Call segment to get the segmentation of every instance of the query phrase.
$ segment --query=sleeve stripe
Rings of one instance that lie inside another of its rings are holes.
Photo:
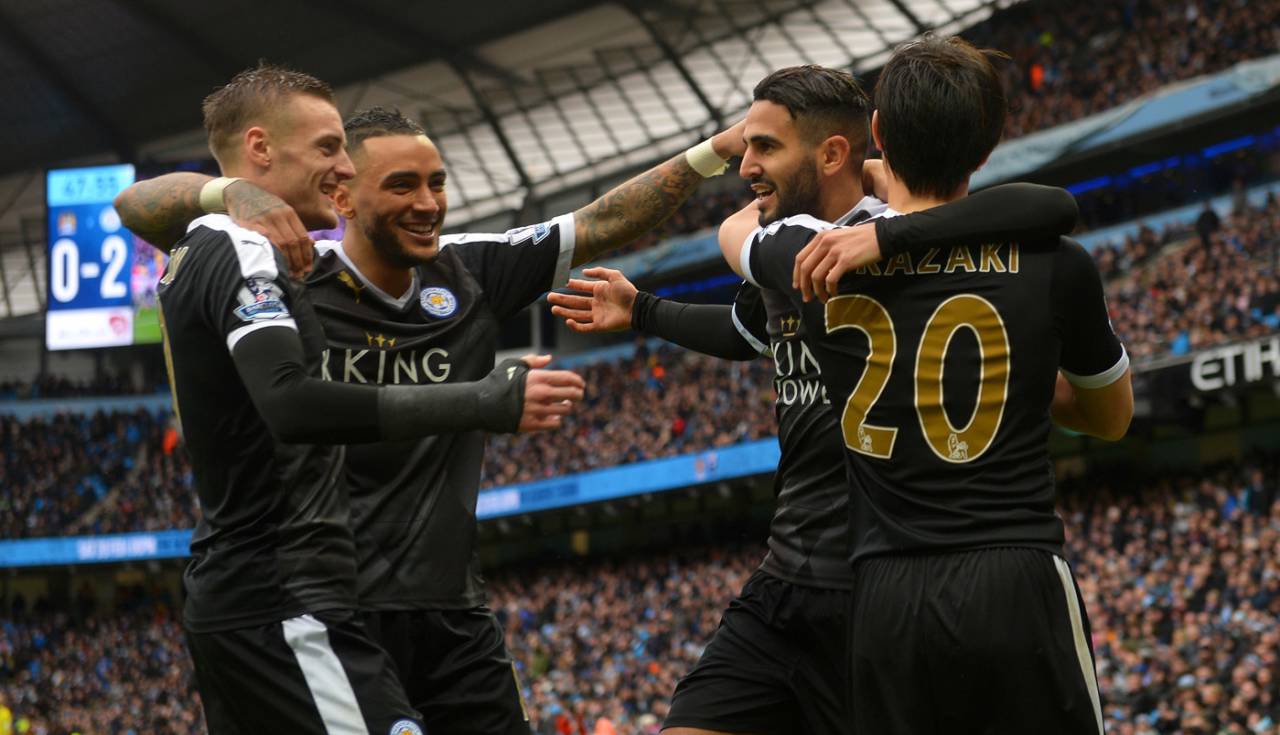
[[[567,286],[576,245],[575,219],[573,213],[567,213],[556,217],[551,220],[552,225],[558,227],[560,249],[556,264],[556,269],[549,289],[563,288]]]
[[[756,235],[762,231],[758,227],[749,234],[740,251],[739,262],[741,273],[745,280],[758,287],[760,286],[750,269],[751,252],[756,240]]]
[[[225,233],[233,244],[239,265],[242,277],[260,276],[275,280],[279,275],[272,244],[262,234],[237,226],[227,215],[213,214],[199,218],[191,223],[188,230],[201,226]]]
[[[731,309],[731,315],[732,321],[736,329],[743,338],[758,352],[763,356],[771,356],[771,351],[770,347],[759,340],[741,321],[737,313],[736,303]]]
[[[1130,360],[1122,343],[1121,348],[1122,352],[1120,358],[1112,367],[1098,374],[1085,376],[1077,375],[1061,368],[1061,371],[1065,378],[1074,386],[1086,389],[1099,389],[1111,385],[1121,378],[1130,366]]]
[[[229,352],[233,351],[236,344],[244,337],[250,333],[264,328],[273,327],[286,327],[297,331],[297,325],[293,318],[286,318],[284,319],[279,319],[250,323],[232,330],[227,336],[227,346]]]

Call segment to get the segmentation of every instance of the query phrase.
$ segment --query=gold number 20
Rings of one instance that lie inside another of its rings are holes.
[[[948,462],[963,463],[975,460],[988,450],[1002,420],[1010,372],[1009,335],[998,312],[990,302],[976,295],[967,294],[950,297],[939,305],[925,325],[917,351],[914,369],[916,411],[926,442],[938,457]],[[847,448],[860,453],[886,459],[891,458],[898,428],[869,425],[865,420],[888,382],[897,349],[896,331],[888,311],[877,300],[860,294],[831,298],[826,307],[827,333],[854,328],[866,334],[870,347],[863,373],[846,403],[840,423]],[[978,340],[981,367],[977,401],[972,415],[964,426],[956,427],[944,408],[943,377],[946,355],[955,334],[962,329],[970,329]]]

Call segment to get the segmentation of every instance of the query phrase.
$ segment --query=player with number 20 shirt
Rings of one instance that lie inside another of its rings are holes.
[[[792,285],[793,264],[801,249],[830,223],[803,216],[783,219],[751,233],[739,263],[749,281],[787,293],[802,311],[803,328],[841,422],[853,496],[852,702],[857,731],[878,733],[1013,732],[1101,733],[1101,718],[1086,616],[1063,552],[1063,524],[1054,511],[1054,479],[1046,447],[1058,371],[1079,390],[1102,389],[1127,377],[1128,358],[1109,325],[1100,277],[1087,251],[1070,239],[945,246],[921,254],[903,253],[847,276],[830,302],[804,302]],[[963,41],[928,38],[897,50],[878,82],[873,130],[892,178],[888,215],[927,208],[961,195],[969,175],[995,144],[1000,129],[974,120],[1003,120],[1003,96],[989,60]],[[989,143],[972,162],[956,154],[958,172],[947,167],[943,151],[922,166],[915,157],[932,149],[906,142],[927,129],[943,141],[963,130],[987,131]],[[924,105],[928,119],[914,119],[884,98],[911,94],[911,84],[918,90],[952,86],[970,102],[952,110]]]

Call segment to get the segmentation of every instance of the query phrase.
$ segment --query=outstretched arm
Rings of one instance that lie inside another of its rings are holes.
[[[118,195],[114,204],[123,224],[136,235],[166,253],[185,235],[189,223],[206,213],[200,206],[200,190],[213,178],[202,174],[178,172],[136,182]],[[242,180],[231,183],[223,191],[223,202],[228,214],[236,224],[262,234],[284,254],[293,274],[297,277],[309,269],[313,256],[313,243],[295,212],[281,199],[250,182]]]
[[[231,356],[254,404],[273,433],[283,442],[334,443],[357,443],[410,438],[461,431],[522,432],[555,429],[583,396],[583,380],[573,372],[541,369],[550,359],[544,356],[504,361],[480,381],[424,386],[367,386],[328,381],[306,375],[301,342],[296,332],[279,327],[252,331],[237,342]]]
[[[564,318],[569,329],[582,333],[603,333],[632,329],[710,356],[733,360],[748,360],[759,356],[758,350],[740,332],[734,322],[733,306],[713,304],[689,304],[667,300],[639,290],[618,270],[598,267],[586,269],[582,275],[596,280],[570,279],[568,286],[579,293],[550,292],[548,297],[554,315]]]
[[[694,170],[683,152],[616,187],[591,203],[574,212],[575,236],[574,267],[588,262],[639,237],[660,225],[677,210],[705,177]],[[715,152],[725,161],[746,151],[743,136],[744,123],[740,122],[714,136],[710,141]]]

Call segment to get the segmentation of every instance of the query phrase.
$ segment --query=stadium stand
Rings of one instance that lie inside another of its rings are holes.
[[[1111,278],[1107,291],[1114,326],[1135,358],[1142,360],[1167,355],[1178,355],[1240,339],[1265,335],[1280,330],[1280,281],[1277,277],[1277,256],[1280,252],[1280,207],[1273,192],[1268,194],[1262,207],[1243,205],[1222,217],[1206,208],[1196,220],[1168,224],[1159,235],[1147,227],[1120,243],[1107,244],[1093,251],[1103,273]]]
[[[162,446],[162,429],[169,417],[140,410],[130,413],[60,414],[49,419],[37,418],[24,421],[0,414],[0,536],[9,539],[83,532],[93,529],[87,512],[104,500],[152,483],[136,479],[141,449]],[[139,523],[166,522],[172,519],[153,515],[154,509],[138,510],[150,518]],[[185,487],[178,495],[190,492]]]
[[[123,376],[116,376],[105,373],[86,380],[73,380],[63,376],[48,374],[39,375],[30,382],[10,380],[0,383],[0,400],[35,400],[55,398],[135,395],[144,392]]]
[[[54,735],[65,733],[169,733],[189,735],[206,732],[179,623],[170,601],[150,599],[140,592],[136,599],[111,612],[95,612],[92,598],[80,599],[74,611],[54,611],[40,604],[26,611],[25,602],[14,605],[0,625],[0,720],[8,709],[11,732]]]
[[[571,418],[567,418],[565,430],[555,436],[518,435],[493,437],[486,456],[487,485],[500,485],[626,463],[643,461],[773,436],[773,411],[772,364],[762,361],[731,363],[664,346],[652,351],[642,342],[634,357],[587,365],[581,372],[587,383],[587,398]]]
[[[373,12],[354,17],[319,8],[312,32],[272,41],[283,59],[291,44],[387,48],[384,67],[361,67],[344,51],[336,83],[345,110],[385,103],[416,112],[440,142],[450,168],[451,228],[496,230],[571,210],[644,163],[670,155],[749,104],[751,82],[773,67],[810,62],[851,67],[870,83],[888,48],[929,25],[964,35],[1010,53],[1005,72],[1013,108],[1005,133],[1019,159],[1048,161],[1033,148],[1057,126],[1090,131],[1064,145],[1056,170],[1026,163],[1017,175],[1069,187],[1080,199],[1084,234],[1106,279],[1113,322],[1141,370],[1186,363],[1205,348],[1280,334],[1280,210],[1273,182],[1280,173],[1280,129],[1258,100],[1232,131],[1191,139],[1197,113],[1137,115],[1137,97],[1223,81],[1204,77],[1248,60],[1280,60],[1280,0],[1029,0],[786,0],[620,3],[587,9],[568,23],[557,0],[505,17],[503,30],[456,28],[460,56],[423,61],[412,19],[400,30]],[[1094,467],[1062,483],[1069,552],[1090,614],[1107,731],[1117,735],[1280,735],[1280,454],[1273,453],[1280,372],[1264,373],[1260,349],[1255,396],[1178,394],[1196,409],[1266,442],[1273,452],[1193,469],[1179,456],[1175,468],[1096,464],[1083,438],[1060,468]],[[696,660],[721,614],[762,558],[756,527],[704,546],[640,549],[599,540],[589,525],[615,506],[659,514],[663,501],[635,497],[569,509],[552,522],[522,512],[481,524],[481,539],[516,546],[521,528],[592,537],[525,562],[489,564],[490,603],[506,627],[537,735],[654,735],[677,679]],[[91,587],[47,596],[13,591],[14,567],[0,586],[0,734],[206,732],[175,607],[177,561],[101,565],[116,593],[100,602]],[[39,376],[0,380],[0,540],[191,529],[197,513],[189,465],[163,400],[123,372],[60,377],[41,355]],[[772,437],[772,369],[766,360],[732,365],[637,339],[572,361],[587,377],[588,398],[556,437],[499,436],[490,443],[485,484],[490,489]],[[0,191],[0,339],[19,333],[32,342],[49,299],[43,203],[31,196],[42,177],[16,169],[115,145],[120,160],[182,160],[208,156],[202,141],[151,143],[160,127],[136,124],[160,111],[100,78],[68,113],[63,90],[27,95],[20,120],[5,118]],[[744,202],[742,183],[727,177],[705,187],[659,230],[621,251],[635,253],[710,229]],[[158,53],[139,30],[167,22],[153,5],[87,2],[75,20],[119,32],[114,47]],[[1200,437],[1208,421],[1162,428],[1187,444],[1161,448],[1153,431],[1105,456],[1107,463],[1141,454],[1238,457],[1242,437]],[[197,88],[187,113],[220,75],[261,54],[188,59],[167,46],[173,73]],[[14,37],[44,38],[57,14],[0,7]],[[665,259],[645,287],[670,286],[671,275],[707,280],[708,259]],[[215,29],[249,5],[229,0],[216,9],[190,8],[189,29]],[[681,488],[679,502],[729,501],[745,484]],[[44,77],[38,65],[0,45],[0,57],[24,83]],[[1274,80],[1247,67],[1242,82],[1274,98]],[[1105,156],[1141,138],[1127,154],[1151,157],[1112,169]],[[52,589],[77,573],[62,565],[36,571]],[[1138,398],[1147,408],[1169,396],[1147,386]],[[753,501],[756,514],[768,510],[763,480]],[[136,584],[146,575],[167,576],[171,585]],[[183,29],[195,50],[216,47]],[[116,396],[100,412],[90,396]],[[329,38],[340,20],[351,39]],[[1139,118],[1128,133],[1115,119]]]
[[[558,435],[495,436],[490,440],[485,487],[500,486],[688,453],[773,436],[772,369],[766,360],[734,364],[667,346],[652,347],[642,340],[632,354],[582,365],[588,388],[587,398]],[[1242,202],[1238,211],[1166,224],[1159,233],[1141,226],[1121,240],[1100,243],[1093,252],[1105,277],[1114,326],[1138,363],[1280,331],[1280,202],[1269,192],[1258,206]],[[196,519],[190,469],[165,416],[141,412],[93,418],[72,415],[23,423],[0,417],[5,461],[1,465],[0,528],[11,538],[80,532],[105,533],[191,527]],[[74,446],[84,455],[48,466],[49,458]],[[25,468],[59,466],[57,480]],[[41,384],[68,385],[67,381],[47,377]]]
[[[1280,644],[1280,454],[1260,454],[1238,463],[1219,464],[1196,472],[1126,473],[1114,469],[1064,482],[1068,548],[1090,613],[1108,731],[1126,735],[1246,733],[1272,735],[1280,731],[1280,692],[1276,679]],[[537,735],[656,734],[674,681],[695,659],[717,624],[723,604],[744,584],[763,554],[757,547],[718,546],[498,570],[490,574],[491,600],[517,657]],[[167,600],[138,592],[115,611],[97,611],[89,599],[78,599],[70,610],[51,610],[44,604],[11,606],[0,625],[0,704],[30,723],[29,732],[202,732],[190,671]]]
[[[1006,140],[1075,120],[1114,107],[1173,82],[1226,69],[1236,63],[1276,53],[1279,49],[1275,30],[1280,26],[1280,3],[1275,0],[1240,2],[1233,0],[1137,0],[1119,3],[1106,0],[1089,0],[1067,4],[1045,0],[1036,0],[1015,6],[965,32],[966,39],[1006,52],[1012,59],[1005,67],[1006,87],[1014,91],[1010,100],[1012,111],[1004,133]]]

